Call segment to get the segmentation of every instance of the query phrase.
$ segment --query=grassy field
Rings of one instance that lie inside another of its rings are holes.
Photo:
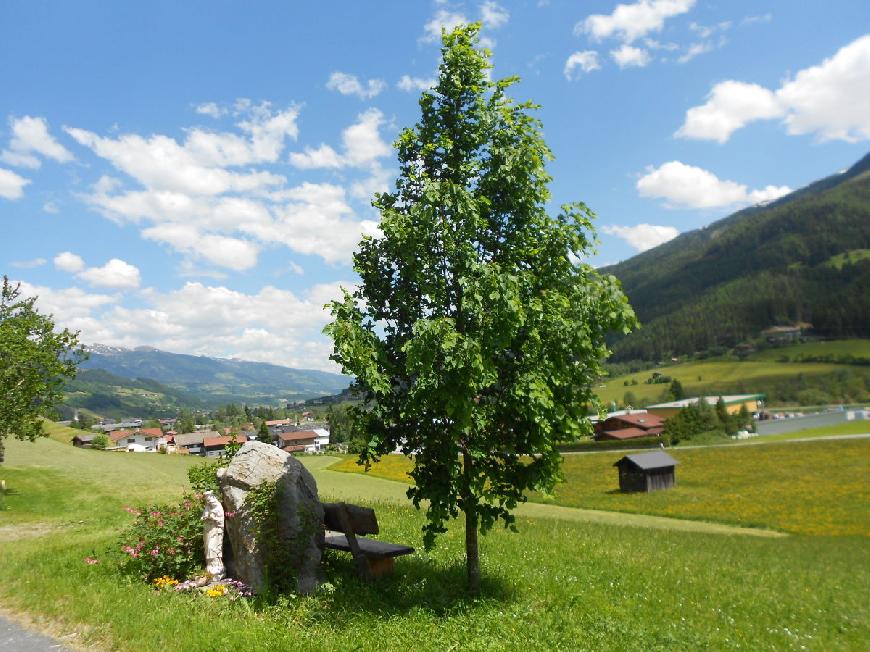
[[[839,357],[852,356],[856,358],[865,358],[870,359],[870,339],[847,339],[842,340],[810,342],[768,349],[751,354],[748,359],[755,361],[761,361],[766,360],[775,361],[785,356],[791,359],[801,356],[811,357],[822,356],[830,356]]]
[[[613,378],[599,385],[595,392],[608,405],[612,400],[621,403],[626,392],[630,391],[640,400],[655,402],[666,399],[661,395],[668,390],[668,384],[646,384],[645,382],[654,371],[678,380],[691,391],[692,395],[701,394],[720,386],[741,383],[754,388],[762,393],[766,384],[781,378],[804,374],[809,376],[827,374],[838,370],[843,366],[831,363],[804,363],[778,362],[774,359],[753,361],[723,360],[694,361],[676,365],[666,366]],[[625,386],[626,382],[637,381],[637,385]]]
[[[618,475],[612,465],[623,453],[566,454],[563,461],[564,482],[559,484],[551,497],[533,493],[529,500],[571,507],[616,511],[715,521],[750,527],[766,527],[793,533],[842,536],[853,535],[870,536],[870,440],[824,441],[763,446],[745,445],[668,451],[677,461],[677,487],[672,490],[647,494],[618,492]],[[386,457],[369,472],[379,477],[406,482],[410,461],[398,454]],[[346,458],[331,468],[338,471],[363,472],[353,458]]]
[[[870,549],[864,536],[811,536],[802,534],[776,539],[521,517],[518,534],[496,529],[481,540],[484,586],[479,598],[464,594],[463,528],[451,528],[432,552],[423,552],[420,541],[421,516],[411,508],[394,502],[396,483],[323,469],[329,459],[303,458],[317,476],[322,497],[356,495],[355,502],[376,506],[383,538],[416,546],[419,552],[398,561],[396,576],[368,587],[357,580],[348,556],[328,553],[324,566],[325,587],[316,596],[283,598],[274,603],[233,603],[159,592],[118,578],[112,561],[119,531],[130,519],[121,506],[180,493],[190,459],[158,455],[117,454],[78,450],[49,439],[32,444],[11,441],[0,474],[12,489],[0,518],[0,603],[7,610],[28,614],[34,623],[81,648],[144,651],[266,649],[323,650],[563,649],[614,650],[731,649],[776,650],[861,650],[870,636]],[[750,447],[757,450],[819,446],[818,444]],[[784,514],[795,507],[772,499]],[[94,566],[83,563],[88,554],[100,560]],[[578,461],[608,456],[576,455]],[[830,474],[822,480],[829,485],[838,481]],[[842,450],[855,458],[867,452]],[[680,457],[685,470],[693,461]]]

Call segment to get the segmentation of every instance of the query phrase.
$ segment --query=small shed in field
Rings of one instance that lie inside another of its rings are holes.
[[[621,491],[640,492],[648,492],[675,486],[675,467],[678,462],[666,453],[659,451],[649,453],[626,455],[613,465],[619,469],[619,482]]]

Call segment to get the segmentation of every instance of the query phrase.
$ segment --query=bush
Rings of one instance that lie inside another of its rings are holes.
[[[200,571],[204,566],[203,527],[201,518],[203,507],[202,496],[188,494],[177,505],[164,504],[125,509],[136,517],[134,522],[122,535],[120,540],[122,556],[120,564],[121,571],[150,583],[158,577],[186,578]]]
[[[91,443],[91,449],[104,450],[107,448],[109,441],[108,437],[104,434],[97,434],[93,439]]]

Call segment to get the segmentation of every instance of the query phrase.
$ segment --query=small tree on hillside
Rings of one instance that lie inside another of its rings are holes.
[[[669,390],[669,394],[671,398],[675,401],[685,398],[685,393],[682,385],[678,379],[673,379],[670,385]]]
[[[4,440],[9,434],[18,439],[33,441],[46,434],[43,429],[41,417],[47,416],[63,396],[64,378],[74,378],[78,364],[86,355],[78,342],[78,333],[65,329],[56,332],[52,317],[41,314],[35,307],[36,298],[23,298],[19,285],[12,285],[4,275],[0,295],[0,463],[4,458]]]
[[[325,330],[335,340],[333,359],[354,377],[365,402],[354,410],[354,427],[366,444],[360,459],[367,463],[398,448],[414,459],[409,497],[418,508],[425,504],[424,544],[429,548],[450,519],[464,512],[468,582],[472,592],[479,587],[478,531],[486,532],[500,519],[512,527],[512,511],[531,489],[552,489],[561,462],[557,442],[592,433],[587,417],[600,410],[592,385],[602,374],[606,334],[627,331],[634,322],[633,313],[614,276],[603,276],[581,261],[592,245],[591,211],[581,203],[565,205],[555,218],[546,213],[549,176],[543,166],[552,157],[542,138],[540,122],[531,115],[536,105],[515,102],[505,94],[516,78],[489,82],[489,51],[476,47],[479,24],[444,34],[438,84],[420,98],[422,117],[415,127],[404,130],[396,143],[400,167],[395,192],[378,195],[373,204],[381,213],[381,237],[364,237],[353,260],[361,281],[358,290],[331,304],[334,320]]]

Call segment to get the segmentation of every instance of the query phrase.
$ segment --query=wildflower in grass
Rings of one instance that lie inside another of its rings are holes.
[[[124,506],[123,509],[129,513],[135,516],[139,516],[141,513],[140,511],[133,508],[129,506]]]
[[[194,589],[198,587],[198,583],[196,579],[191,579],[177,584],[173,587],[177,592],[181,592],[188,591]]]
[[[208,589],[205,593],[208,597],[220,597],[226,595],[228,592],[228,587],[223,584],[218,584]]]
[[[84,558],[84,562],[89,565],[94,565],[99,563],[99,562],[96,558],[89,556],[88,556]]]
[[[239,580],[227,579],[222,584],[240,597],[251,597],[253,594],[252,588]]]
[[[155,579],[152,583],[155,588],[159,590],[162,589],[176,586],[180,583],[175,579],[165,575]]]

